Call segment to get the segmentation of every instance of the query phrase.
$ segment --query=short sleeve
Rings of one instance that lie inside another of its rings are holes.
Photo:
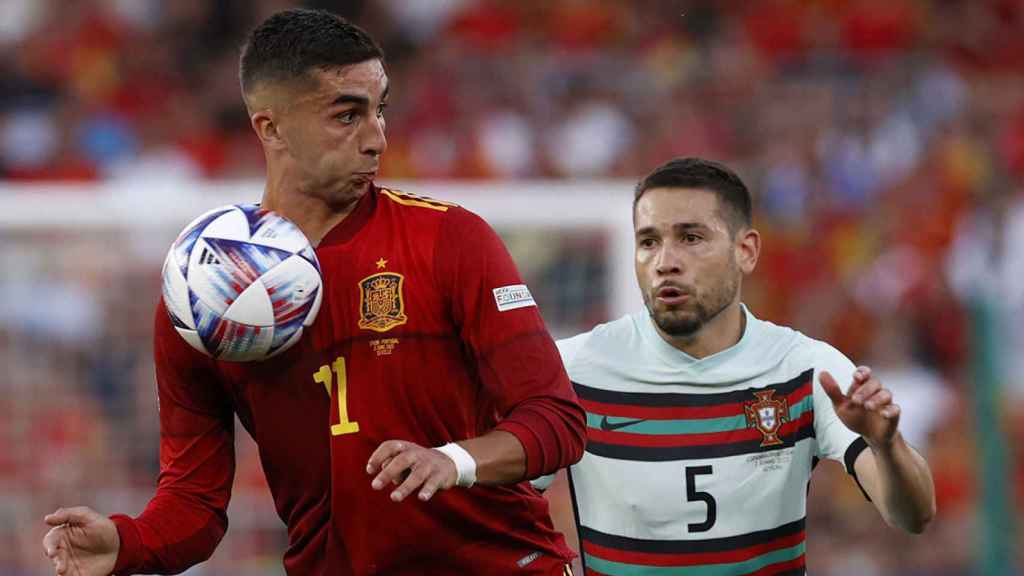
[[[856,367],[847,357],[830,345],[819,342],[815,351],[814,366],[813,396],[815,416],[815,432],[817,443],[817,457],[842,462],[847,468],[847,472],[852,474],[852,460],[849,453],[850,449],[860,450],[858,441],[860,436],[846,427],[839,419],[834,410],[831,400],[825,392],[820,383],[820,373],[827,370],[836,380],[845,392],[852,380]]]

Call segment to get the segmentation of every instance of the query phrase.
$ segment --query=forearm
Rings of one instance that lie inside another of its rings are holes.
[[[486,485],[499,485],[516,483],[524,479],[527,459],[525,450],[522,444],[514,434],[500,430],[494,430],[485,435],[457,442],[476,460],[476,483]]]
[[[227,529],[227,517],[224,509],[196,498],[159,491],[141,516],[133,519],[119,514],[112,517],[117,527],[121,543],[114,574],[155,573],[177,573],[206,560],[211,556]]]
[[[898,433],[889,446],[870,446],[875,470],[876,485],[876,504],[886,521],[891,525],[902,528],[912,533],[921,533],[933,518],[936,512],[934,485],[930,469],[924,458],[909,446]]]
[[[115,574],[140,573],[177,573],[210,557],[227,529],[227,510],[235,467],[233,403],[211,359],[194,350],[176,333],[162,302],[157,308],[154,330],[154,354],[159,400],[160,438],[160,475],[156,493],[140,516],[133,518],[118,515],[115,519],[121,543]]]
[[[577,403],[555,397],[542,397],[529,400],[516,407],[496,428],[483,435],[458,442],[476,461],[476,483],[488,485],[510,484],[552,473],[576,462],[582,455],[585,442],[585,423],[582,410]]]
[[[525,470],[515,481],[531,479],[555,472],[576,462],[582,457],[586,439],[585,416],[583,410],[574,399],[545,396],[532,398],[515,407],[498,425],[495,430],[510,433],[517,439],[525,453]]]

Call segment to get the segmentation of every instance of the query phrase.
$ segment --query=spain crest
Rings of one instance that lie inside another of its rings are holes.
[[[776,446],[783,444],[783,440],[779,438],[778,433],[783,423],[790,421],[788,402],[785,398],[777,400],[773,398],[775,390],[769,389],[753,392],[757,400],[745,403],[744,407],[747,418],[748,425],[757,429],[763,437],[760,447]]]
[[[378,332],[385,332],[395,327],[406,323],[408,319],[404,312],[403,288],[404,278],[401,274],[382,272],[366,277],[359,283],[360,293],[360,319],[358,325],[360,329],[366,329]]]

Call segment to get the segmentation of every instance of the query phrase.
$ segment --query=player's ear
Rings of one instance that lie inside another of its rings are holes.
[[[736,241],[735,246],[737,262],[741,270],[744,274],[748,274],[752,273],[756,266],[759,256],[761,245],[760,235],[758,231],[750,227],[744,227],[736,233]]]
[[[275,120],[273,111],[269,108],[264,108],[250,113],[250,119],[251,125],[265,148],[272,149],[279,149],[285,147],[285,143],[281,137],[278,124]]]

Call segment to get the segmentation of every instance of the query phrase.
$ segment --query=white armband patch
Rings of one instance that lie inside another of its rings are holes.
[[[526,307],[535,306],[535,302],[527,286],[523,284],[500,287],[493,289],[493,292],[497,307],[500,312]]]

